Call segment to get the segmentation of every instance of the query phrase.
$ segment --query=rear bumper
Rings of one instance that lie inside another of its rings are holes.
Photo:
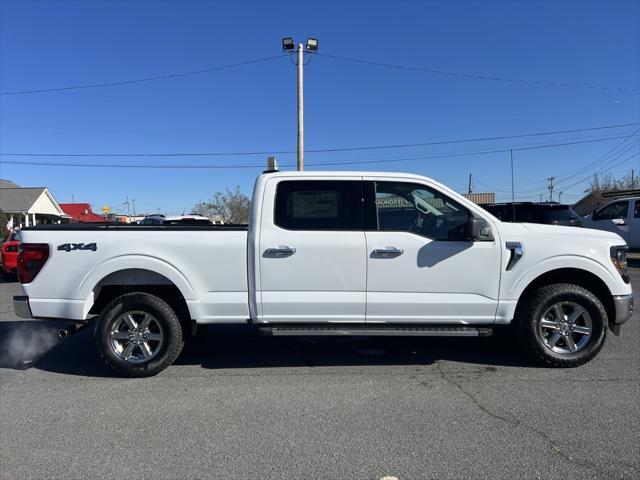
[[[633,304],[634,302],[633,293],[627,295],[613,296],[613,298],[615,309],[615,317],[612,323],[619,325],[625,322],[631,318],[633,311]]]
[[[13,296],[13,305],[14,311],[17,316],[21,318],[33,318],[29,303],[29,299],[28,296]]]

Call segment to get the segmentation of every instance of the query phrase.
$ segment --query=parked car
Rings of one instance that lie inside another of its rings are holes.
[[[621,236],[631,249],[640,249],[640,197],[631,197],[612,201],[605,205],[595,210],[591,215],[587,216],[582,220],[585,227],[613,232]]]
[[[608,232],[526,223],[505,223],[449,188],[426,177],[408,174],[353,172],[270,172],[259,175],[254,188],[249,225],[164,225],[151,229],[144,225],[40,225],[22,229],[18,271],[23,295],[14,297],[14,309],[19,317],[71,319],[75,324],[60,333],[66,336],[94,321],[98,351],[107,364],[122,375],[134,377],[154,375],[168,366],[180,355],[185,339],[198,325],[235,323],[271,335],[324,335],[488,336],[497,325],[512,325],[525,351],[546,366],[569,367],[586,363],[601,350],[608,328],[618,335],[621,325],[632,316],[633,294],[626,268],[626,246],[621,236]]]
[[[529,223],[535,223],[570,226],[582,226],[582,221],[578,214],[573,211],[570,205],[566,205],[553,202],[538,203],[530,202],[518,202],[510,203],[498,203],[483,205],[481,206],[504,222]]]
[[[20,243],[18,230],[14,230],[9,235],[6,241],[2,245],[0,249],[0,256],[2,263],[2,274],[6,277],[13,277],[15,278],[17,266],[17,261],[18,251]]]
[[[137,224],[144,225],[211,225],[212,223],[208,218],[200,215],[195,215],[167,216],[160,214],[147,216]]]

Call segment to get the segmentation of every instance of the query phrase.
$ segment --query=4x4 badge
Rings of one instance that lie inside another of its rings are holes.
[[[65,243],[67,244],[62,244],[57,247],[57,250],[62,251],[70,252],[76,250],[85,250],[96,251],[97,247],[96,243],[90,243],[86,244],[82,243]]]

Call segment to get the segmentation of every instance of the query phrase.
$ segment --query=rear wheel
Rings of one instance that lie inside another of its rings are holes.
[[[184,345],[183,334],[180,321],[172,308],[160,298],[147,293],[129,293],[116,298],[106,306],[95,328],[95,336],[99,352],[105,363],[120,374],[129,377],[143,377],[155,375],[173,363],[180,353]]]
[[[606,336],[607,314],[600,300],[591,292],[579,286],[571,284],[552,284],[538,289],[529,297],[523,300],[523,305],[518,310],[516,324],[521,341],[528,354],[539,363],[549,366],[560,367],[572,367],[582,365],[595,357],[602,347]]]

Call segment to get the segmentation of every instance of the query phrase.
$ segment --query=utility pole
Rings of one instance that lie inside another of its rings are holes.
[[[133,199],[131,200],[132,204],[132,209],[134,218],[136,216],[135,209],[135,203],[136,199]]]
[[[471,194],[472,192],[472,175],[470,172],[469,176],[468,185],[468,194]]]
[[[633,168],[631,171],[631,189],[634,189],[635,187],[634,170]]]
[[[303,81],[304,53],[308,54],[317,53],[318,49],[318,40],[314,38],[308,38],[305,44],[301,43],[295,44],[294,40],[290,37],[282,38],[282,50],[291,54],[293,58],[293,51],[297,50],[297,59],[295,62],[297,66],[297,122],[298,126],[297,137],[297,171],[304,171],[304,108]]]
[[[511,148],[510,152],[511,170],[511,179],[512,201],[512,213],[513,217],[512,219],[514,223],[516,220],[515,197],[514,178],[514,168],[513,151]]]
[[[539,194],[540,198],[540,203],[542,203],[543,199],[543,194]]]
[[[555,177],[552,176],[547,179],[549,182],[548,191],[549,189],[549,202],[551,202],[552,201],[554,185],[553,184]]]
[[[298,48],[297,55],[297,89],[298,111],[298,121],[297,144],[297,167],[298,171],[304,171],[304,107],[303,84],[303,75],[304,55],[303,44],[299,43],[297,47]]]
[[[558,203],[561,203],[561,196],[563,193],[561,190],[558,194]]]
[[[128,218],[128,222],[126,223],[130,223],[131,219],[131,212],[129,200],[128,195],[125,202],[123,202],[123,205],[126,205],[128,214],[127,216]]]

